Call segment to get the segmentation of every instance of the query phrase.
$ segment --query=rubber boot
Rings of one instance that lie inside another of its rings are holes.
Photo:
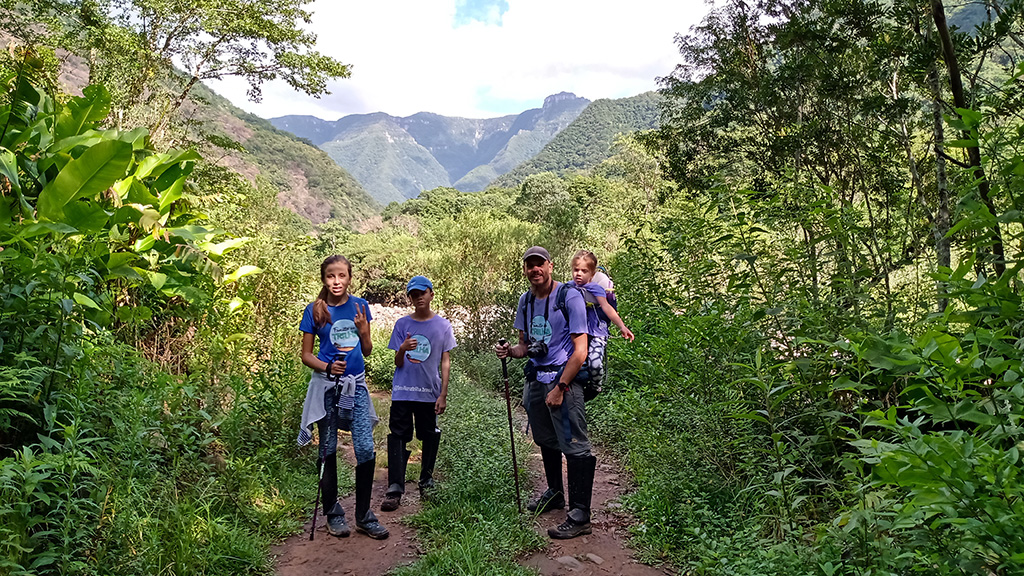
[[[549,536],[556,539],[567,539],[592,533],[590,521],[590,512],[594,477],[596,466],[596,457],[590,456],[567,458],[567,470],[569,494],[569,512],[565,521],[557,527],[548,529]]]
[[[338,500],[337,457],[336,452],[326,456],[323,462],[323,471],[321,489],[321,509],[325,511],[325,516],[330,517],[333,513],[334,508],[339,505]]]
[[[422,454],[420,478],[418,486],[422,497],[434,487],[433,477],[433,473],[438,453],[441,433],[436,430],[422,440]]]
[[[389,535],[388,530],[378,522],[377,518],[370,509],[370,502],[376,461],[375,457],[367,461],[357,465],[355,471],[356,484],[355,488],[356,496],[355,508],[356,522],[356,531],[367,535],[375,539],[386,539]]]
[[[404,487],[407,461],[409,453],[405,448],[406,442],[400,437],[390,433],[387,438],[388,450],[388,487],[380,508],[384,511],[394,511],[400,506],[401,498],[405,491]]]
[[[527,509],[536,514],[541,514],[553,510],[564,508],[565,504],[562,476],[562,455],[561,450],[541,447],[541,452],[548,488],[538,499],[528,504]]]

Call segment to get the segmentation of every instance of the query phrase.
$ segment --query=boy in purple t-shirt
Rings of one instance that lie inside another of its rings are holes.
[[[414,307],[413,313],[396,321],[388,348],[396,351],[388,441],[388,487],[380,510],[391,511],[399,507],[404,490],[406,467],[410,453],[405,446],[413,437],[413,430],[423,444],[419,488],[422,495],[434,485],[432,476],[438,450],[441,431],[437,425],[437,417],[445,412],[450,368],[450,352],[456,345],[451,323],[433,312],[430,307],[434,294],[431,281],[423,276],[415,276],[407,283],[407,294]]]

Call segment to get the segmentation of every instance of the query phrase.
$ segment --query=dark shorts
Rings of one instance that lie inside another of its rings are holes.
[[[414,430],[417,438],[423,440],[429,435],[440,431],[437,425],[437,419],[434,402],[404,401],[393,401],[391,407],[389,421],[390,432],[408,442],[412,440]]]

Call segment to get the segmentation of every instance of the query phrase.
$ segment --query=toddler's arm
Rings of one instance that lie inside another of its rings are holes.
[[[617,312],[606,299],[608,298],[601,296],[597,296],[596,298],[602,310],[609,319],[618,327],[624,338],[625,338],[629,341],[634,341],[634,335],[626,326]]]

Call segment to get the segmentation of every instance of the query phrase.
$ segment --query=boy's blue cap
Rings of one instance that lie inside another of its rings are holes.
[[[430,280],[424,276],[418,275],[410,279],[407,285],[407,293],[416,290],[424,291],[428,288],[432,290],[433,286]]]

